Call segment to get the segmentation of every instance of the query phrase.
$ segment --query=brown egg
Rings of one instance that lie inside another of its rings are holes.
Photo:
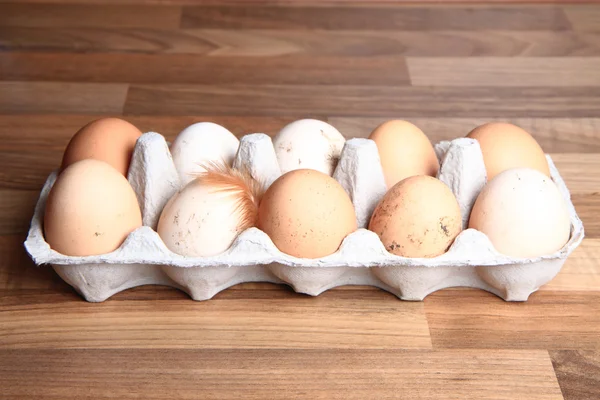
[[[84,256],[108,253],[118,249],[128,234],[142,225],[142,218],[136,195],[126,179],[107,163],[91,159],[87,159],[72,164],[59,175],[48,196],[44,218],[44,228],[45,238],[51,248],[62,254],[72,256]]]
[[[399,120],[391,120],[380,125],[369,136],[377,145],[383,171],[388,189],[398,182],[410,176],[423,175],[436,176],[439,169],[439,162],[431,143],[425,134],[417,127],[410,122]]]
[[[450,189],[443,183],[435,178],[427,176],[414,176],[401,181],[389,190],[377,206],[373,214],[368,229],[378,234],[388,252],[405,257],[435,257],[445,253],[462,229],[462,222],[459,204]]]
[[[266,192],[260,204],[258,218],[258,227],[270,237],[278,249],[284,253],[301,258],[318,258],[332,254],[337,251],[345,237],[357,229],[356,217],[353,205],[349,197],[340,184],[329,176],[319,171],[308,169],[297,169],[284,174],[273,183]]]
[[[508,123],[492,122],[480,126],[471,131],[467,136],[478,141],[482,150],[488,180],[490,180],[500,173],[506,170],[516,168],[531,168],[537,170],[550,177],[549,167],[543,151],[537,142],[528,132],[517,126]]]
[[[103,118],[92,122],[83,127],[73,136],[66,149],[63,157],[61,169],[64,169],[70,165],[78,161],[89,158],[103,161],[111,165],[122,174],[126,176],[128,171],[132,155],[137,139],[141,136],[142,132],[129,122],[116,118]]]

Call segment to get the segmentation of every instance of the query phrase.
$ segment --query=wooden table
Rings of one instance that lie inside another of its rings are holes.
[[[66,0],[64,4],[27,4],[14,0],[0,6],[0,399],[174,398],[339,399],[600,399],[600,5],[477,3],[447,5],[359,4],[273,6],[191,5],[185,0],[128,1],[126,6],[110,0]],[[483,291],[456,288],[436,292],[421,302],[405,302],[372,287],[343,287],[312,298],[272,284],[243,284],[224,291],[207,302],[195,302],[177,290],[161,287],[144,287],[126,291],[101,304],[86,303],[47,266],[34,267],[22,245],[41,185],[49,173],[58,166],[66,143],[79,127],[100,115],[122,115],[144,131],[155,130],[172,139],[181,129],[195,121],[216,121],[239,135],[252,132],[276,133],[287,121],[310,116],[325,119],[349,137],[365,137],[382,120],[404,117],[420,126],[434,142],[464,135],[474,126],[494,118],[513,122],[530,131],[555,161],[572,192],[573,200],[588,235],[555,279],[524,303],[508,303]]]

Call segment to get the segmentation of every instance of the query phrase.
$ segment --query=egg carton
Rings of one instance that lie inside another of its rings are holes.
[[[446,253],[436,258],[406,258],[389,253],[377,235],[366,228],[373,210],[386,191],[386,187],[377,149],[373,140],[353,139],[346,141],[333,177],[346,189],[355,207],[358,230],[347,236],[336,253],[317,259],[297,258],[280,252],[266,234],[257,228],[250,228],[240,234],[226,252],[212,257],[186,257],[174,253],[167,248],[155,230],[162,210],[169,198],[179,190],[180,182],[167,143],[162,135],[151,132],[143,135],[136,144],[128,177],[140,203],[144,225],[130,234],[118,249],[109,254],[81,257],[64,256],[51,249],[44,239],[42,226],[46,200],[57,176],[57,170],[48,177],[37,204],[25,246],[36,264],[51,264],[60,277],[75,288],[89,302],[100,302],[125,289],[147,284],[168,285],[185,291],[195,300],[207,300],[226,288],[244,282],[269,282],[290,285],[295,291],[315,296],[333,287],[345,285],[368,285],[381,288],[404,300],[421,300],[431,293],[444,288],[461,286],[483,289],[509,301],[526,301],[529,295],[548,282],[558,273],[570,253],[577,247],[584,237],[583,226],[571,202],[569,193],[551,159],[547,156],[552,177],[567,203],[571,221],[571,237],[563,248],[553,254],[526,259],[510,257],[497,252],[485,234],[473,229],[463,230]],[[434,147],[441,164],[438,178],[450,187],[459,202],[465,228],[474,201],[487,180],[480,147],[474,139],[460,138],[439,143]],[[280,170],[270,137],[261,133],[243,136],[233,166],[247,168],[253,177],[268,185],[280,176]]]

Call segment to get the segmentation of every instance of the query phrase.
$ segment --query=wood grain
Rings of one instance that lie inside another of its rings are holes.
[[[129,90],[124,110],[125,114],[186,115],[199,113],[218,115],[280,115],[300,117],[317,113],[341,116],[385,116],[396,115],[404,117],[487,117],[491,116],[514,117],[600,117],[600,87],[540,87],[536,88],[478,87],[401,87],[335,86],[327,87],[312,85],[221,85],[132,84]]]
[[[591,193],[596,194],[600,193],[600,178],[597,171],[600,171],[600,156],[597,154],[551,154],[552,159],[557,168],[560,172],[561,176],[565,181],[572,195]]]
[[[600,11],[597,6],[568,6],[563,8],[568,20],[573,28],[578,31],[591,31],[600,32]]]
[[[546,285],[541,287],[539,291],[575,291],[579,292],[590,291],[600,291],[600,270],[598,266],[600,263],[600,241],[596,239],[591,239],[588,233],[588,235],[579,247],[569,256],[558,275]],[[585,225],[586,230],[588,225]]]
[[[23,233],[18,235],[4,235],[0,236],[0,290],[5,290],[4,294],[9,290],[14,293],[19,290],[28,289],[50,289],[54,291],[64,291],[71,292],[72,290],[53,270],[50,266],[45,265],[37,267],[26,252],[23,244],[26,237]]]
[[[545,57],[600,56],[600,32],[487,30],[481,31],[442,30],[438,31],[396,31],[392,30],[340,31],[246,29],[240,30],[212,29],[192,29],[176,30],[141,28],[66,28],[0,27],[0,47],[13,51],[22,51],[26,50],[68,52],[111,52],[168,54],[202,54],[217,57],[243,56],[252,57],[278,56],[291,54],[366,57],[388,55],[439,57],[469,56],[474,57],[496,56]]]
[[[315,298],[293,293],[267,291],[237,291],[224,291],[207,302],[194,302],[181,292],[177,297],[159,302],[128,300],[128,292],[122,293],[101,304],[84,304],[76,293],[63,293],[23,291],[17,296],[0,296],[0,348],[218,348],[409,348],[432,348],[422,303],[392,301],[393,295],[381,291],[362,293],[358,302],[353,291],[328,292]]]
[[[594,118],[502,118],[488,117],[466,118],[434,118],[406,118],[411,122],[419,127],[428,136],[432,143],[466,136],[472,129],[487,122],[496,121],[509,122],[521,127],[533,135],[546,153],[561,153],[556,156],[561,157],[563,153],[600,153],[600,119]],[[405,118],[401,115],[384,117],[340,117],[332,116],[328,118],[328,122],[334,126],[347,137],[368,137],[377,126],[388,120],[398,118]],[[598,157],[592,156],[587,158],[591,162]]]
[[[52,82],[10,82],[0,81],[0,114],[49,113],[74,113],[121,114],[127,93],[128,84],[106,84],[84,83]]]
[[[253,57],[207,57],[200,55],[172,54],[165,55],[137,54],[119,54],[27,53],[0,53],[0,75],[6,80],[28,81],[26,80],[42,81],[152,83],[245,84],[378,85],[406,85],[409,81],[404,58],[396,56],[363,57],[314,56],[310,57],[289,55],[272,57],[265,59]],[[329,72],[340,65],[344,65],[335,75]]]
[[[178,7],[133,5],[89,5],[67,4],[0,4],[0,26],[23,27],[84,27],[153,28],[157,27],[168,28],[176,28],[179,24],[182,10]]]
[[[547,58],[526,58],[512,59],[499,57],[459,58],[441,58],[411,57],[406,60],[409,70],[411,83],[415,86],[495,86],[530,87],[534,86],[549,87],[555,86],[570,87],[579,87],[600,86],[600,58],[593,57],[583,58],[578,57],[574,58],[551,57]]]
[[[535,400],[557,400],[562,398],[547,351],[417,351],[286,350],[202,350],[111,349],[107,350],[0,350],[0,385],[11,398],[72,399],[85,397],[105,398],[107,384],[111,388],[110,395],[122,399],[172,399],[174,395],[200,397],[204,399],[231,399],[244,397],[250,399],[360,399],[371,398],[375,392],[378,399],[447,399],[447,393],[455,394],[456,398],[489,400],[493,399],[524,398]]]
[[[535,349],[588,349],[597,348],[600,335],[600,290],[583,292],[543,291],[532,294],[526,303],[508,303],[484,291],[461,289],[448,289],[431,294],[424,300],[433,348],[512,348]]]
[[[278,29],[283,30],[296,29],[355,30],[450,30],[454,29],[465,30],[499,29],[520,30],[562,30],[571,27],[561,8],[555,7],[474,7],[465,6],[451,7],[342,7],[312,7],[308,6],[296,7],[258,6],[248,8],[229,6],[200,6],[183,8],[181,28],[252,29]]]
[[[555,371],[560,383],[561,389],[565,400],[579,400],[600,398],[600,352],[596,351],[574,350],[551,350],[550,354]]]
[[[26,233],[29,229],[30,222],[36,204],[39,197],[39,190],[20,190],[0,189],[0,235],[9,235]]]

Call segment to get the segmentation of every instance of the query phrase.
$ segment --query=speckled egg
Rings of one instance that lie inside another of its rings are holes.
[[[284,253],[301,258],[319,258],[335,253],[339,248],[344,238],[357,229],[356,217],[353,205],[348,195],[339,183],[325,173],[310,169],[297,169],[284,174],[273,183],[266,192],[260,204],[258,218],[258,227],[269,235],[277,248]]]
[[[387,192],[374,211],[368,228],[378,235],[389,252],[400,256],[429,258],[438,256],[445,253],[456,237],[461,232],[462,222],[459,204],[450,189],[443,183],[437,179],[429,176],[414,176],[403,180],[395,185]]]

